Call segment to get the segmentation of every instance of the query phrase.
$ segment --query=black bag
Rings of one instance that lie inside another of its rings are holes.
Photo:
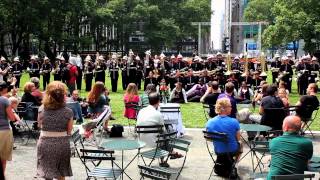
[[[214,172],[219,176],[224,177],[230,179],[236,179],[238,178],[237,169],[234,167],[233,166],[234,161],[232,157],[229,156],[231,155],[225,154],[218,154],[217,157],[216,162],[214,166]]]
[[[122,133],[124,130],[123,126],[118,124],[113,124],[112,128],[111,129],[110,137],[122,137]]]

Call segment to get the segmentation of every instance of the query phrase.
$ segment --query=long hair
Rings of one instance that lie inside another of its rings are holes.
[[[105,91],[106,90],[103,82],[98,82],[100,81],[96,82],[91,90],[88,95],[88,103],[91,104],[96,104],[98,102],[99,98]]]
[[[138,95],[138,89],[135,83],[129,83],[126,90],[125,95],[128,96],[129,101],[133,99],[134,95]]]
[[[42,101],[45,110],[46,109],[58,109],[65,106],[65,96],[67,92],[65,84],[59,81],[53,81],[47,86],[44,97]]]

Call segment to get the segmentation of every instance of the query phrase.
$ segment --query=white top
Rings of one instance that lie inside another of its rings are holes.
[[[160,112],[153,107],[155,106],[149,105],[148,106],[140,110],[137,117],[137,126],[145,126],[160,125],[164,125],[163,117],[162,116]],[[140,140],[144,141],[146,143],[147,147],[156,147],[156,143],[155,142],[157,139],[157,134],[153,133],[147,133],[143,134],[144,133],[140,134]]]

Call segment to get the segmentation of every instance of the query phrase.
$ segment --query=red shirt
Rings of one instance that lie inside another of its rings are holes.
[[[73,65],[70,65],[70,69],[69,74],[70,72],[69,76],[70,74],[70,78],[68,82],[71,84],[75,83],[76,82],[77,74],[76,76],[77,71],[77,67]]]

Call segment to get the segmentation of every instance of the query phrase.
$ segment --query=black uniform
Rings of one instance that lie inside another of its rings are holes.
[[[2,64],[1,62],[0,67],[2,70],[3,71],[6,69],[8,69],[8,70],[7,73],[3,75],[3,81],[7,82],[8,78],[8,74],[9,70],[8,67],[9,69],[9,65],[10,67],[9,63],[5,62],[3,63]]]
[[[83,74],[84,72],[84,76],[86,87],[85,89],[87,93],[88,92],[91,90],[93,77],[94,64],[92,62],[88,62],[87,66],[86,64],[84,70]]]
[[[81,90],[82,84],[83,71],[81,67],[77,66],[78,75],[76,81],[78,91],[79,90]]]
[[[315,79],[317,78],[317,74],[313,73],[313,72],[317,71],[315,72],[319,72],[320,69],[319,64],[310,64],[310,69],[311,71],[309,83],[315,83],[316,82]]]
[[[128,84],[128,76],[129,74],[127,68],[127,64],[126,62],[122,62],[121,65],[121,70],[122,82],[122,86],[123,90],[126,90],[126,88]]]
[[[111,80],[112,92],[117,92],[117,88],[119,73],[119,68],[118,64],[114,61],[111,61],[109,65],[110,78]]]
[[[22,74],[23,68],[21,64],[19,63],[14,63],[13,65],[12,63],[12,68],[11,70],[12,74],[17,80],[16,85],[15,83],[15,87],[19,88],[20,86],[20,79]]]
[[[309,82],[310,72],[311,68],[310,64],[302,63],[300,65],[299,63],[296,69],[299,75],[298,79],[297,80],[298,92],[300,95],[304,95],[306,94],[306,90],[308,86]]]
[[[67,64],[65,63],[60,63],[59,65],[59,69],[58,73],[62,82],[64,82],[66,85],[68,80],[67,78],[69,77],[64,76],[65,73],[63,72],[67,72]]]
[[[136,62],[132,60],[131,62],[127,64],[127,84],[132,83],[136,83],[137,69],[137,64]]]
[[[53,76],[54,76],[54,81],[61,81],[61,76],[59,66],[59,62],[57,61],[56,60],[55,64]]]
[[[205,68],[209,71],[216,69],[217,67],[216,63],[212,61],[209,61],[205,63]]]
[[[106,77],[105,71],[107,68],[106,64],[101,62],[101,63],[95,65],[95,82],[100,81],[104,83],[105,85],[105,75]]]
[[[291,88],[292,78],[293,72],[292,68],[290,64],[282,64],[280,67],[280,72],[285,72],[289,73],[285,75],[280,80],[284,81],[287,85],[289,92],[291,92]]]
[[[193,71],[198,71],[203,70],[203,64],[202,64],[199,62],[195,62],[191,64],[191,69],[193,69]]]
[[[281,62],[277,60],[273,62],[272,61],[271,66],[273,68],[280,68],[281,66]],[[272,83],[276,83],[276,78],[277,78],[279,74],[279,70],[277,71],[272,72]]]
[[[140,91],[141,88],[141,81],[143,77],[143,63],[140,61],[138,61],[137,64],[137,68],[136,77],[135,81],[137,86]]]
[[[50,73],[52,69],[52,67],[50,63],[48,62],[49,63],[43,63],[42,66],[41,70],[42,68],[43,83],[43,88],[46,89],[46,87],[50,82]]]
[[[30,78],[34,77],[38,77],[40,80],[40,66],[38,62],[31,62],[29,65],[29,74]]]
[[[180,70],[186,67],[186,64],[184,62],[180,61],[177,62],[173,64],[173,69],[176,70]]]
[[[185,88],[186,91],[190,90],[194,85],[198,83],[199,79],[199,77],[195,76],[189,76],[191,75],[188,76],[184,78]]]

